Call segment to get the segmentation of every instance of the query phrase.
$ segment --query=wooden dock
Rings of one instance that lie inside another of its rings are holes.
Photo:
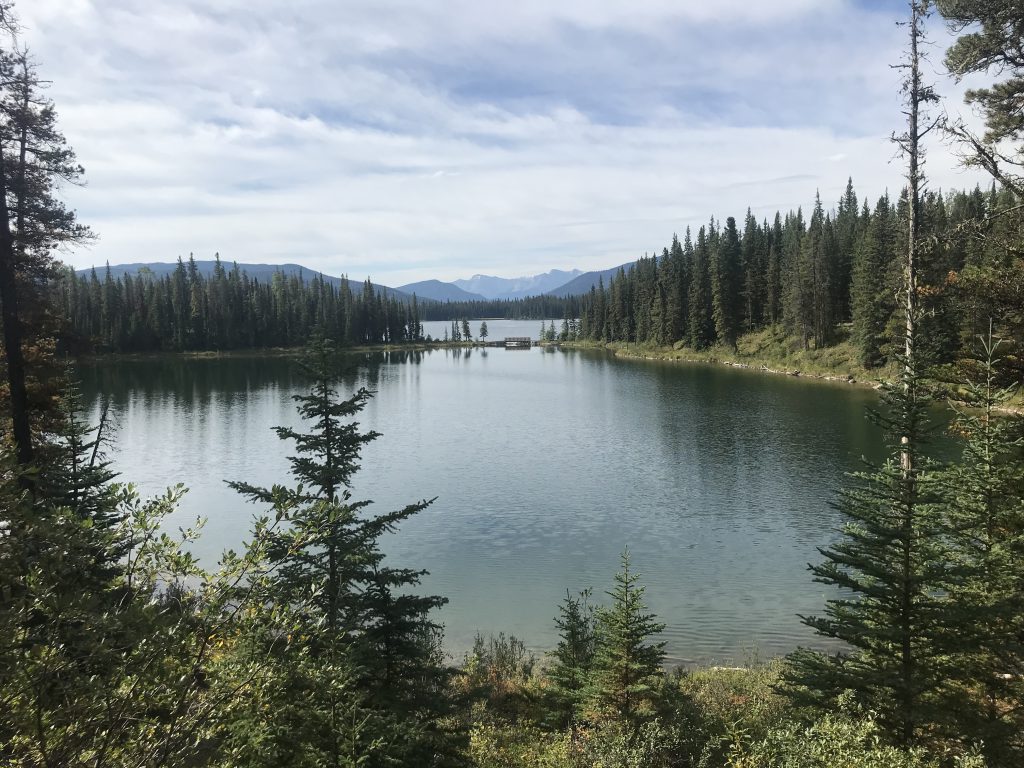
[[[532,339],[529,337],[505,337],[503,345],[506,349],[513,348],[524,348],[529,349],[532,345]]]

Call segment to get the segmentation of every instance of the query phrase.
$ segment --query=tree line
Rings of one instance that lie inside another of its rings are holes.
[[[639,259],[630,271],[620,270],[607,286],[600,284],[581,299],[579,337],[593,341],[669,345],[680,343],[698,350],[718,344],[733,347],[744,333],[773,326],[784,328],[799,348],[821,348],[849,339],[864,367],[875,368],[893,361],[902,343],[898,299],[902,250],[907,237],[908,196],[905,189],[895,201],[885,194],[872,205],[859,202],[851,179],[836,208],[827,212],[818,196],[808,219],[800,208],[760,222],[748,211],[741,225],[732,217],[702,225],[695,234],[689,229],[657,255]],[[1017,359],[1024,336],[1024,322],[1020,302],[1020,255],[1002,245],[1024,227],[1024,220],[1011,189],[993,186],[989,191],[926,192],[917,204],[921,239],[926,252],[919,275],[922,306],[919,351],[933,364],[950,363],[979,333],[986,332],[989,316],[997,319],[996,331],[1015,346],[1006,352]],[[1013,279],[1000,290],[992,289],[1005,274]]]
[[[53,295],[66,324],[62,338],[69,349],[123,352],[217,350],[303,346],[318,328],[343,345],[403,343],[422,339],[421,307],[414,296],[408,303],[377,290],[368,278],[355,293],[346,280],[337,286],[318,276],[306,282],[300,276],[276,272],[268,282],[251,278],[235,264],[226,268],[217,256],[212,276],[203,276],[191,255],[187,262],[179,259],[175,270],[161,277],[151,274],[113,276],[108,265],[101,278],[94,269],[82,276],[66,269],[53,283]]]
[[[574,317],[579,310],[579,296],[561,297],[542,295],[513,299],[501,299],[481,301],[453,301],[420,303],[423,320],[448,320],[464,318],[496,318],[516,320],[555,319],[566,317]]]
[[[318,328],[342,346],[423,342],[422,321],[486,317],[514,319],[559,318],[578,311],[578,299],[543,296],[494,301],[442,302],[397,297],[375,287],[368,278],[355,293],[344,279],[339,286],[318,275],[311,280],[277,271],[269,281],[251,278],[237,264],[223,265],[217,255],[212,275],[206,276],[197,268],[194,257],[179,261],[172,273],[161,276],[145,271],[115,276],[110,268],[78,275],[70,269],[59,272],[52,282],[52,292],[64,323],[60,330],[61,342],[73,353],[86,351],[117,352],[190,351],[301,347]]]

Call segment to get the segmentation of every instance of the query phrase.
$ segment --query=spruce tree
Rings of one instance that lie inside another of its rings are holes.
[[[830,656],[802,650],[792,655],[790,675],[797,696],[806,695],[820,704],[833,701],[841,691],[852,691],[860,702],[877,713],[889,739],[908,749],[943,719],[939,706],[949,663],[943,643],[943,592],[950,586],[950,555],[937,471],[923,452],[928,428],[928,395],[922,381],[917,346],[919,312],[918,281],[920,249],[921,141],[930,128],[923,126],[922,109],[936,97],[921,77],[923,26],[928,10],[927,0],[912,0],[908,51],[903,65],[907,131],[893,138],[908,161],[907,235],[901,296],[905,331],[900,381],[886,388],[886,415],[875,415],[885,430],[890,457],[883,466],[855,475],[856,485],[842,492],[840,507],[847,520],[840,541],[820,551],[826,562],[810,568],[818,581],[845,589],[845,594],[828,601],[825,617],[804,617],[804,622],[824,636],[841,640],[853,650]]]
[[[806,228],[801,207],[796,212],[788,214],[785,220],[782,239],[781,274],[781,286],[782,317],[789,332],[800,337],[801,341],[805,346],[810,335],[809,327],[810,301],[808,293],[808,260],[803,252]]]
[[[777,211],[770,233],[766,272],[766,284],[765,307],[766,319],[771,325],[780,322],[782,318],[783,286],[782,282],[783,270],[783,230],[781,216]]]
[[[946,700],[951,734],[979,744],[989,766],[1017,766],[1024,760],[1024,418],[1000,413],[1014,391],[999,386],[997,369],[1001,343],[990,336],[981,340],[981,355],[956,411],[952,432],[963,439],[963,456],[944,473],[943,485],[954,552],[955,576],[948,590],[948,602],[942,624],[949,653],[957,660],[950,673],[955,685]]]
[[[856,249],[853,266],[850,302],[852,309],[852,341],[857,349],[862,365],[869,368],[880,366],[884,362],[883,349],[886,345],[886,329],[894,307],[888,279],[889,266],[894,258],[895,234],[888,198],[883,196],[876,205],[874,213],[868,220],[867,228]]]
[[[704,349],[713,344],[715,339],[715,329],[712,311],[711,253],[708,245],[706,228],[702,227],[698,232],[696,244],[692,252],[692,267],[689,294],[689,346],[698,350]]]
[[[743,284],[742,292],[743,304],[743,330],[749,331],[761,323],[764,298],[766,290],[765,279],[765,272],[767,265],[767,251],[765,247],[764,234],[758,225],[756,220],[748,207],[745,221],[741,247]]]
[[[560,728],[571,723],[574,727],[576,717],[581,711],[594,662],[595,642],[594,609],[589,605],[590,591],[588,588],[575,597],[567,590],[565,599],[559,607],[559,616],[554,619],[559,631],[559,641],[552,655],[553,663],[546,674],[552,683],[555,710],[558,714]]]
[[[832,286],[833,290],[832,301],[836,318],[843,323],[852,319],[849,287],[851,283],[856,247],[861,235],[860,227],[861,221],[857,196],[853,187],[852,178],[848,178],[847,185],[843,195],[839,202],[835,219],[836,247],[835,276]]]
[[[674,234],[669,254],[670,269],[665,270],[664,277],[668,283],[665,287],[666,307],[668,318],[666,344],[685,340],[689,316],[688,307],[690,272],[692,257],[692,245],[688,227],[685,235],[686,247],[682,245]]]
[[[634,728],[654,716],[657,687],[662,674],[661,666],[664,659],[664,642],[651,642],[651,638],[661,632],[666,626],[649,613],[643,599],[644,587],[639,584],[639,576],[630,570],[630,559],[628,550],[621,554],[621,570],[616,574],[614,588],[606,593],[611,599],[611,605],[597,609],[595,616],[595,634],[596,642],[591,682],[587,699],[587,709],[594,719],[616,719]]]
[[[112,483],[116,475],[106,454],[110,439],[111,424],[108,408],[101,408],[99,424],[93,426],[86,422],[83,415],[84,408],[79,388],[72,369],[68,366],[63,377],[60,404],[60,418],[56,427],[43,443],[41,450],[44,459],[40,476],[40,491],[50,505],[65,507],[82,519],[100,527],[108,528],[119,521],[115,513],[117,492]]]
[[[0,29],[11,48],[0,48],[0,322],[2,326],[4,371],[8,402],[7,417],[19,465],[27,469],[35,458],[36,427],[29,415],[33,409],[31,383],[52,376],[47,355],[36,365],[27,349],[43,337],[52,333],[45,289],[54,272],[53,249],[90,239],[90,231],[78,223],[74,212],[66,208],[57,193],[61,183],[77,183],[84,172],[59,129],[54,104],[44,94],[46,83],[39,76],[33,61],[17,40],[18,26],[9,3],[0,5]],[[20,483],[31,486],[31,475],[22,474]],[[49,396],[35,392],[38,402]]]
[[[728,217],[724,228],[719,236],[712,273],[712,292],[713,314],[716,332],[719,342],[735,348],[741,328],[742,316],[742,291],[743,269],[741,261],[741,248],[735,218]]]
[[[362,447],[379,436],[374,432],[361,432],[354,418],[364,407],[372,394],[362,388],[347,400],[338,396],[339,364],[332,345],[320,335],[312,340],[303,364],[312,384],[308,393],[294,396],[309,433],[286,427],[275,428],[280,438],[293,442],[296,455],[290,457],[295,488],[263,488],[239,482],[229,484],[252,501],[270,504],[278,519],[286,519],[290,527],[276,536],[269,558],[277,577],[266,585],[265,603],[297,606],[297,628],[291,633],[299,638],[280,664],[265,695],[277,690],[287,698],[297,691],[318,689],[309,705],[308,720],[320,724],[293,744],[312,764],[343,765],[357,757],[362,765],[406,764],[441,765],[454,758],[455,750],[440,721],[445,699],[439,694],[446,674],[439,657],[437,627],[428,614],[446,602],[442,597],[420,596],[413,592],[425,572],[387,566],[380,550],[379,538],[430,504],[427,500],[376,517],[367,513],[370,501],[352,501],[350,487]],[[249,765],[270,765],[298,737],[290,732],[287,720],[278,720],[278,704],[252,709],[235,724],[235,743],[242,744],[257,729],[287,740],[275,746],[264,743],[260,751],[251,754]],[[249,640],[258,646],[261,642],[271,651],[278,644],[275,635]],[[281,718],[289,717],[287,707],[280,709]]]
[[[829,709],[844,691],[851,691],[862,706],[877,713],[886,734],[897,744],[911,746],[928,724],[938,723],[937,696],[949,670],[939,626],[945,610],[940,596],[950,579],[939,470],[918,454],[928,428],[926,402],[907,400],[902,382],[888,388],[884,397],[886,412],[873,414],[886,432],[889,458],[885,463],[851,475],[851,485],[841,491],[838,506],[846,521],[839,541],[819,550],[825,562],[809,567],[816,581],[840,588],[843,594],[828,601],[824,616],[801,616],[802,621],[820,635],[842,641],[850,650],[829,655],[802,649],[791,655],[790,680],[796,700]],[[912,475],[908,477],[902,464],[908,447],[914,450]]]

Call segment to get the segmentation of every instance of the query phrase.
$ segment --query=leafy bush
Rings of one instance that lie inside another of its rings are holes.
[[[535,656],[527,650],[523,641],[514,636],[501,634],[485,638],[479,634],[475,637],[473,649],[465,655],[461,673],[454,682],[456,690],[474,699],[485,701],[491,713],[513,720],[526,716],[533,719],[539,718],[540,714],[534,711],[538,697],[536,689],[543,683],[534,677]]]
[[[917,750],[905,751],[882,743],[878,728],[871,718],[855,720],[842,715],[828,714],[810,726],[791,723],[771,730],[765,738],[752,744],[735,744],[729,754],[727,765],[731,768],[862,768],[936,768],[940,764]],[[977,756],[965,756],[953,761],[957,768],[984,768],[984,764]]]
[[[690,747],[678,725],[668,726],[657,719],[637,726],[619,722],[610,722],[584,733],[578,744],[573,756],[575,761],[570,765],[590,768],[671,768],[690,764],[687,757]]]
[[[775,687],[779,682],[784,663],[778,659],[765,663],[753,663],[750,667],[736,668],[712,667],[685,672],[679,678],[678,686],[690,703],[689,717],[693,730],[692,739],[696,747],[692,760],[723,760],[731,745],[762,740],[789,712],[790,701],[777,693]]]
[[[566,734],[546,732],[532,726],[501,724],[485,721],[481,721],[474,724],[470,732],[470,754],[473,765],[479,768],[568,768],[572,765],[570,737]]]

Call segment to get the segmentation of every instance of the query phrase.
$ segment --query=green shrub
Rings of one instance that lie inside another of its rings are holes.
[[[676,727],[667,726],[658,719],[635,726],[620,722],[608,722],[583,734],[573,753],[574,762],[569,764],[575,768],[672,768],[689,764],[688,754],[691,746],[684,737],[684,732]]]
[[[571,744],[567,734],[546,732],[532,726],[501,724],[483,720],[474,724],[470,731],[470,753],[472,764],[478,768],[569,768],[574,765],[571,761]]]
[[[790,723],[771,730],[765,738],[750,744],[734,744],[728,756],[728,768],[938,768],[939,763],[917,750],[905,751],[882,743],[877,725],[869,718],[856,720],[840,715],[829,714],[810,726]],[[975,756],[957,758],[953,763],[958,768],[984,768],[983,762]]]
[[[683,673],[677,685],[690,702],[689,717],[693,731],[692,739],[696,747],[694,762],[711,760],[711,764],[720,764],[732,744],[749,743],[762,739],[788,715],[790,703],[775,691],[784,663],[777,659],[766,663],[753,663],[750,667],[736,668],[705,668]]]

